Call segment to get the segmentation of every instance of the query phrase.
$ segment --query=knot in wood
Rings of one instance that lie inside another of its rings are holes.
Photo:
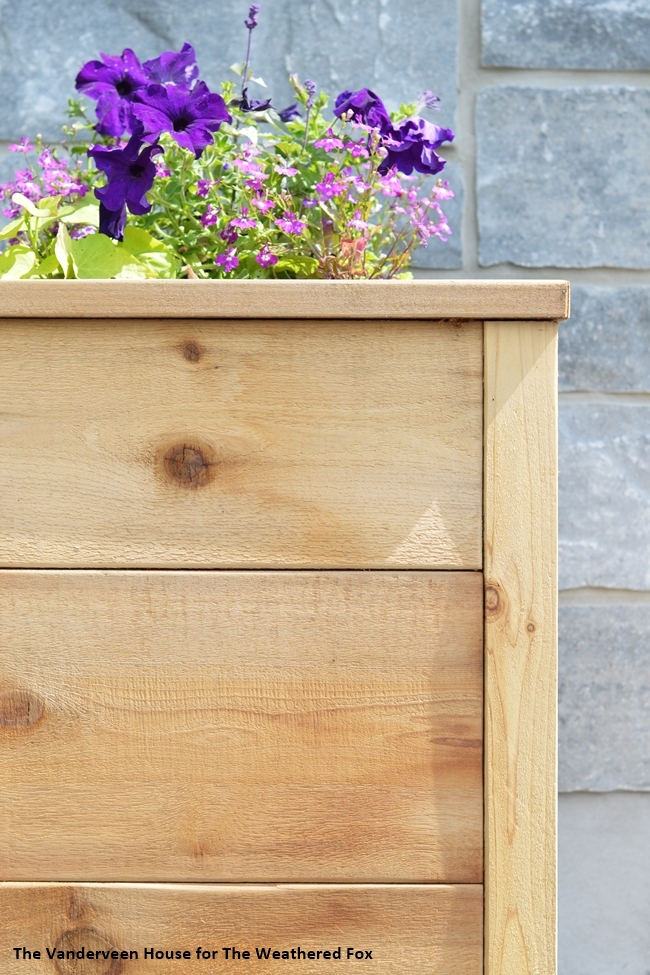
[[[194,363],[199,361],[202,351],[199,345],[193,341],[185,341],[180,347],[182,354],[187,361]]]
[[[502,614],[504,602],[500,588],[496,583],[487,583],[485,590],[485,608],[486,618],[491,619],[496,619]]]
[[[164,455],[164,464],[167,475],[175,482],[189,487],[203,487],[212,480],[214,464],[208,458],[206,449],[192,444],[178,444],[169,448]]]
[[[35,695],[23,690],[14,690],[0,694],[0,727],[8,729],[26,729],[36,724],[42,718],[44,711],[44,703]]]
[[[58,940],[55,949],[55,966],[60,975],[110,975],[120,975],[125,964],[118,958],[111,958],[111,953],[118,950],[105,935],[90,927],[77,927],[65,931]],[[92,952],[92,958],[87,958],[88,952]],[[95,957],[99,952],[99,958]]]

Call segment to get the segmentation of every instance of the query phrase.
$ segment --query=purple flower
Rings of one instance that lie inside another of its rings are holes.
[[[316,92],[316,85],[314,81],[310,79],[305,79],[304,86],[308,96],[306,104],[306,107],[308,111],[312,108],[314,103]]]
[[[85,237],[97,233],[95,226],[88,225],[84,226],[78,225],[70,228],[69,232],[71,239],[81,239]]]
[[[302,201],[302,206],[306,208],[311,209],[319,205],[319,201],[316,199],[311,199],[307,198]]]
[[[236,248],[230,248],[223,254],[218,255],[215,259],[215,264],[222,267],[226,273],[228,273],[236,269],[239,264],[239,259],[236,252]]]
[[[258,264],[264,268],[267,268],[278,263],[278,259],[276,255],[272,254],[269,250],[267,244],[265,244],[261,251],[256,255],[255,259]]]
[[[241,217],[232,219],[230,222],[230,226],[238,228],[240,230],[252,229],[257,227],[257,219],[248,217],[248,207],[244,206],[241,211],[242,215]]]
[[[19,153],[26,153],[32,150],[34,147],[31,145],[29,137],[23,136],[18,144],[10,144],[8,147],[10,152]]]
[[[212,226],[218,221],[219,209],[210,203],[200,219],[201,223],[204,227]]]
[[[272,107],[270,98],[262,100],[256,99],[248,99],[248,87],[243,87],[242,96],[238,102],[238,106],[242,112],[262,112]]]
[[[388,131],[391,127],[391,121],[387,111],[381,99],[371,89],[365,88],[355,92],[347,90],[340,93],[337,97],[334,109],[335,116],[340,117],[345,114],[352,113],[351,118],[355,121],[379,129],[382,133]]]
[[[274,221],[275,225],[279,227],[283,232],[289,235],[299,236],[303,232],[307,225],[307,223],[298,219],[294,213],[290,212],[285,212],[284,217]]]
[[[314,144],[316,148],[323,148],[327,152],[331,152],[338,149],[343,149],[344,145],[341,139],[334,136],[331,127],[328,131],[327,136],[315,142]]]
[[[362,219],[360,210],[356,210],[354,213],[354,217],[348,222],[348,226],[363,232],[369,230],[369,224]]]
[[[119,211],[126,205],[132,214],[143,214],[150,211],[151,206],[146,199],[146,194],[152,187],[156,173],[156,167],[152,156],[163,151],[160,145],[150,145],[143,148],[139,137],[134,135],[124,148],[111,148],[96,146],[90,148],[87,154],[93,157],[98,168],[107,175],[107,185],[95,190],[95,195],[108,211]]]
[[[296,118],[300,118],[301,114],[298,109],[296,102],[277,112],[282,122],[286,123]]]
[[[133,113],[143,125],[144,135],[148,141],[154,141],[163,132],[170,132],[179,145],[194,152],[196,159],[200,157],[205,147],[213,141],[212,133],[219,130],[222,123],[232,121],[220,94],[211,93],[205,83],[200,80],[192,90],[177,86],[150,85],[136,94],[133,106]]]
[[[199,70],[196,60],[195,48],[190,44],[185,42],[180,52],[168,51],[163,53],[158,58],[149,60],[143,63],[142,67],[149,81],[154,83],[183,85],[190,89],[198,78]]]
[[[445,161],[434,151],[444,142],[453,141],[454,135],[450,129],[442,128],[418,117],[405,120],[393,128],[383,141],[387,154],[378,167],[378,171],[382,176],[394,168],[408,176],[414,171],[432,176],[444,169]]]
[[[250,32],[259,24],[257,19],[260,11],[260,4],[252,4],[249,9],[248,19],[243,22]]]
[[[116,210],[108,210],[104,204],[100,202],[99,227],[99,233],[103,234],[119,241],[123,240],[127,217],[126,205]]]
[[[369,156],[368,150],[359,142],[352,141],[345,144],[344,148],[352,154],[353,158],[368,158]]]
[[[131,49],[126,48],[120,57],[101,54],[102,61],[92,60],[86,63],[78,74],[75,82],[77,90],[97,101],[96,112],[98,120],[96,130],[101,134],[118,137],[131,128],[131,104],[134,95],[148,84],[148,79],[139,60]]]
[[[235,229],[229,224],[221,231],[220,235],[221,239],[225,241],[226,243],[231,245],[235,243],[238,239],[239,235]]]
[[[284,165],[276,165],[274,168],[275,172],[281,175],[291,177],[297,175],[298,171],[296,168]]]
[[[329,200],[336,196],[343,195],[346,191],[346,185],[341,182],[337,182],[333,173],[327,172],[323,181],[315,185],[315,190],[321,199]]]
[[[258,197],[251,200],[252,205],[256,207],[262,214],[267,214],[270,210],[274,209],[276,204],[270,199],[263,199]]]

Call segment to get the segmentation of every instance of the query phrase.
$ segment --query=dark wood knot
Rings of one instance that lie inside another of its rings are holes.
[[[65,931],[59,939],[55,947],[55,966],[60,975],[111,975],[120,975],[124,967],[124,962],[119,957],[120,952],[105,935],[90,927],[77,927]],[[117,952],[118,958],[110,957]],[[91,958],[87,957],[91,951]]]
[[[38,723],[41,719],[45,710],[43,701],[35,695],[23,690],[12,690],[0,694],[0,727],[8,729],[26,729]]]
[[[497,583],[493,582],[487,582],[485,589],[485,608],[486,618],[491,620],[498,619],[503,612],[504,604],[504,598],[501,590]]]
[[[210,456],[207,448],[190,443],[172,445],[164,454],[164,465],[167,476],[174,482],[188,487],[197,488],[205,486],[213,479],[215,465],[214,461]]]
[[[199,361],[203,350],[195,341],[185,341],[180,346],[180,350],[184,357],[188,362],[195,363]]]

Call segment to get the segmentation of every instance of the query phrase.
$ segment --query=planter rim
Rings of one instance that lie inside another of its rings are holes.
[[[434,319],[541,320],[560,321],[568,318],[570,288],[567,280],[478,280],[352,281],[274,280],[93,280],[0,280],[0,318],[86,318],[317,319],[430,320]]]

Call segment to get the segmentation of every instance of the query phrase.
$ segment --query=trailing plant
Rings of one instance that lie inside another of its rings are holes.
[[[0,277],[27,278],[195,277],[200,278],[404,278],[414,251],[435,236],[444,242],[451,233],[441,205],[454,194],[439,177],[446,163],[436,151],[454,135],[418,114],[437,107],[437,97],[426,91],[419,101],[391,113],[372,90],[342,91],[335,100],[332,117],[327,118],[328,97],[311,81],[291,77],[296,102],[277,111],[269,98],[252,98],[250,86],[266,87],[251,71],[252,37],[258,23],[259,5],[253,4],[245,23],[249,35],[245,61],[232,67],[240,82],[227,81],[216,94],[201,80],[192,44],[142,63],[131,49],[84,64],[75,83],[81,98],[71,99],[64,141],[56,149],[24,138],[9,149],[25,156],[25,167],[0,188],[9,222],[0,233],[6,247],[0,255]],[[84,97],[95,101],[95,120],[89,119]]]

